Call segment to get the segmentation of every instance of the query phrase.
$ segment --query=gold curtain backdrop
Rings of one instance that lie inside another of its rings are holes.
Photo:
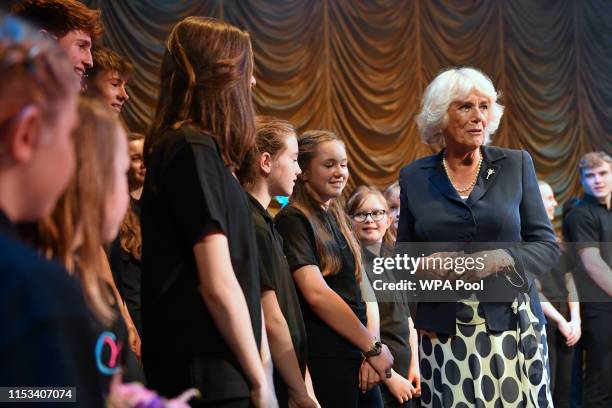
[[[88,5],[101,9],[106,29],[104,42],[133,62],[137,67],[123,119],[132,130],[145,130],[154,112],[158,80],[158,71],[166,37],[176,21],[191,15],[214,16],[246,29],[251,33],[255,53],[256,75],[255,101],[259,112],[289,120],[300,130],[323,128],[334,130],[345,138],[350,160],[351,186],[367,183],[381,188],[395,181],[402,166],[437,149],[421,144],[414,120],[424,89],[438,72],[448,66],[465,65],[477,67],[489,75],[502,95],[501,102],[506,108],[502,123],[492,143],[497,145],[528,150],[533,157],[538,175],[552,185],[559,201],[581,194],[577,166],[581,154],[594,150],[611,151],[612,127],[612,0],[475,0],[471,1],[411,0],[302,0],[134,1],[89,0]]]

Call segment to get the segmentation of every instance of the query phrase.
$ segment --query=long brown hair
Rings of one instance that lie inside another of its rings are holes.
[[[323,276],[333,275],[339,273],[342,267],[340,249],[324,219],[324,210],[314,196],[310,187],[303,177],[299,175],[289,202],[304,214],[313,228],[317,253],[321,262],[320,268]],[[333,217],[345,238],[354,257],[355,269],[355,276],[360,282],[362,270],[360,245],[354,234],[350,220],[344,210],[344,200],[341,196],[331,200],[326,212]],[[316,130],[303,133],[298,139],[299,152],[298,163],[304,174],[308,172],[311,161],[316,156],[318,146],[325,142],[336,141],[343,142],[334,132],[323,130]]]
[[[142,251],[142,240],[140,222],[138,215],[136,214],[132,205],[130,205],[122,222],[119,229],[119,238],[121,249],[132,255],[135,259],[140,260]],[[128,143],[144,140],[145,139],[144,134],[132,132],[127,135]],[[128,176],[128,182],[133,183],[132,169],[131,167]],[[131,183],[129,186],[130,190],[135,187]]]
[[[131,204],[119,228],[119,239],[122,250],[132,255],[137,260],[141,260],[142,250],[142,237],[139,217],[134,211]]]
[[[250,83],[253,70],[253,56],[249,34],[225,22],[205,17],[188,17],[175,25],[168,39],[161,67],[161,86],[154,120],[145,143],[145,156],[156,138],[167,129],[177,129],[186,123],[212,134],[217,140],[220,147],[222,159],[229,168],[238,169],[242,163],[244,157],[254,144],[255,136],[255,116]]]
[[[98,101],[82,98],[79,102],[80,125],[71,133],[77,160],[75,175],[50,217],[39,225],[39,237],[41,246],[47,256],[54,258],[64,264],[69,272],[79,276],[86,298],[95,314],[102,322],[107,323],[113,318],[113,312],[109,305],[113,298],[102,281],[102,271],[106,264],[105,255],[102,249],[103,242],[102,233],[104,222],[107,193],[112,190],[114,182],[114,165],[117,141],[120,131],[120,124],[110,111]],[[81,242],[79,246],[74,248],[78,238]]]
[[[368,186],[360,186],[355,189],[347,202],[347,213],[351,216],[361,207],[366,199],[370,196],[376,196],[382,204],[386,212],[385,216],[390,217],[389,206],[382,192],[374,187]],[[383,237],[383,243],[389,247],[393,247],[395,240],[391,230],[391,225],[386,231]]]
[[[237,175],[243,186],[248,186],[253,184],[259,175],[259,159],[262,153],[266,152],[270,154],[273,158],[285,148],[285,142],[288,137],[296,137],[296,130],[290,122],[272,117],[266,116],[258,116],[256,119],[256,140],[255,145],[247,154]]]

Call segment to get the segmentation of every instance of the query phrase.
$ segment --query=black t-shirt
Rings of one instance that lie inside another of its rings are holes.
[[[380,320],[380,333],[382,342],[388,346],[394,358],[393,368],[398,373],[407,378],[411,357],[411,351],[408,340],[409,336],[409,326],[408,319],[410,315],[408,300],[405,296],[402,296],[404,292],[393,291],[393,299],[382,295],[378,300],[378,304]],[[380,279],[380,275],[373,274],[373,266],[374,258],[378,256],[367,248],[363,248],[363,254],[364,268],[371,284],[375,280]],[[394,274],[387,272],[383,280],[389,283],[398,282]],[[380,256],[392,256],[393,252],[390,248],[383,247]]]
[[[261,278],[261,291],[270,290],[275,291],[279,306],[286,320],[302,373],[305,373],[307,348],[306,337],[306,331],[295,286],[287,260],[283,252],[282,238],[274,226],[272,217],[255,198],[249,195],[252,219],[255,230],[255,235],[259,251],[259,270]]]
[[[97,319],[93,313],[90,313],[92,327],[92,331],[96,334],[96,340],[92,355],[94,356],[99,375],[101,386],[105,395],[109,393],[112,376],[121,370],[122,376],[122,381],[125,383],[135,382],[145,383],[144,374],[140,365],[130,347],[128,330],[120,311],[116,300],[111,306],[115,317],[109,326],[105,326]],[[109,284],[104,283],[108,292],[112,294],[113,290]]]
[[[295,352],[302,374],[305,375],[307,354],[307,342],[305,326],[295,286],[290,269],[282,249],[282,238],[274,226],[273,220],[271,216],[254,197],[249,195],[252,219],[259,253],[259,270],[261,278],[261,291],[271,290],[275,292],[279,307],[287,323]],[[275,366],[274,371],[274,384],[280,407],[287,404],[288,388]]]
[[[551,302],[567,302],[569,293],[567,289],[565,277],[566,273],[572,273],[574,268],[573,261],[573,257],[567,249],[563,249],[557,266],[554,267],[550,272],[546,273],[539,278],[542,294]]]
[[[283,248],[290,268],[292,272],[306,265],[312,265],[320,267],[320,260],[317,254],[313,227],[302,212],[290,204],[281,211],[275,218],[275,224],[283,239]],[[347,242],[334,219],[321,209],[320,213],[338,245],[342,260],[342,267],[339,273],[324,278],[328,286],[338,294],[349,306],[363,324],[367,324],[366,308],[355,276],[353,255]],[[308,337],[308,356],[318,357],[360,359],[360,350],[330,327],[313,312],[304,298],[298,291],[301,306]]]
[[[565,230],[569,241],[575,243],[576,249],[595,247],[599,248],[601,257],[608,266],[612,268],[612,251],[610,245],[612,241],[612,214],[610,209],[603,205],[593,196],[585,194],[583,199],[568,215],[565,221]],[[577,263],[575,274],[575,281],[581,302],[593,303],[588,307],[612,311],[612,297],[606,294],[592,279],[585,270],[578,255],[576,255]]]
[[[76,387],[76,403],[69,403],[65,405],[84,407],[103,407],[103,399],[92,351],[94,347],[94,333],[90,330],[90,317],[80,289],[59,264],[45,260],[18,239],[16,231],[6,216],[0,210],[0,386]]]
[[[139,334],[142,335],[141,298],[141,292],[142,266],[141,261],[132,254],[124,250],[120,244],[120,237],[117,237],[113,244],[110,255],[111,265],[117,286],[121,285],[121,289],[120,293],[127,307],[134,324]],[[140,201],[131,198],[130,203],[131,209],[138,219],[140,219]],[[114,272],[117,267],[118,271]]]
[[[143,363],[151,386],[165,388],[166,382],[178,376],[166,368],[184,360],[190,384],[174,383],[176,387],[196,386],[203,392],[204,400],[210,400],[250,396],[249,384],[239,363],[218,329],[200,293],[200,283],[193,250],[194,245],[210,231],[221,230],[227,238],[233,270],[244,294],[249,311],[254,335],[259,346],[261,338],[261,312],[257,249],[254,238],[247,195],[220,157],[219,150],[212,136],[185,126],[178,130],[169,130],[159,135],[147,157],[147,175],[141,199],[141,221],[143,246],[142,263]],[[147,368],[147,360],[155,362]]]

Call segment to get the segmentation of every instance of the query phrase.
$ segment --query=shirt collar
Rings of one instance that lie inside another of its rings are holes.
[[[251,194],[247,193],[248,196],[253,206],[256,210],[264,219],[267,223],[271,224],[273,223],[273,219],[271,215],[269,213],[261,204],[256,198],[251,195]]]
[[[583,197],[583,201],[590,204],[601,207],[609,211],[609,210],[606,205],[607,204],[602,203],[594,196],[587,193],[585,193]]]

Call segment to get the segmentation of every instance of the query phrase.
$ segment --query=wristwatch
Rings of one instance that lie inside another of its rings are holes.
[[[363,358],[367,359],[367,358],[379,355],[382,351],[382,342],[379,340],[375,340],[372,345],[370,349],[370,350],[361,353],[363,357]]]

